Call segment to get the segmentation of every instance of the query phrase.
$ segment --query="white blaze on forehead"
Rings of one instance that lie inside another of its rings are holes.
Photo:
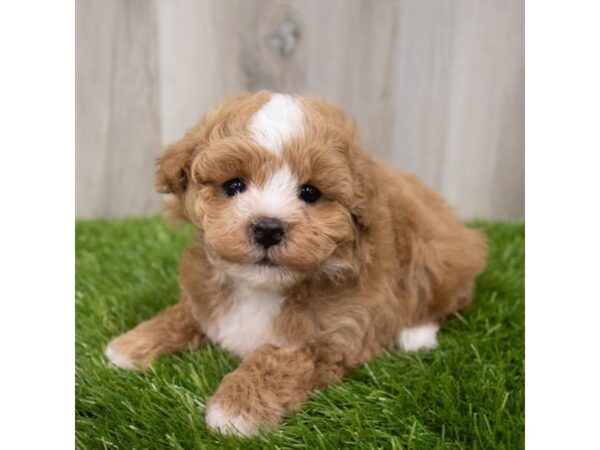
[[[285,142],[302,132],[303,124],[303,113],[297,100],[293,97],[289,95],[275,93],[266,104],[250,118],[249,126],[249,130],[256,143],[261,146],[276,153],[281,153]]]
[[[286,219],[298,209],[300,203],[297,192],[298,186],[298,182],[288,166],[284,165],[277,171],[268,178],[264,185],[258,186],[251,184],[247,190],[240,194],[236,195],[235,199],[237,212],[244,217],[257,217],[262,216]]]

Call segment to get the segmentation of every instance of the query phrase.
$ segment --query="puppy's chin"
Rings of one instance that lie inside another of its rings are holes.
[[[229,277],[235,280],[253,288],[266,290],[279,291],[294,284],[300,280],[300,274],[288,268],[268,262],[259,263],[241,264],[225,262],[222,261],[216,265],[218,269]]]

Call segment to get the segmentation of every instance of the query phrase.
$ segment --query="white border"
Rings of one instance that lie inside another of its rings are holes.
[[[526,1],[526,126],[526,216],[527,220],[526,267],[526,442],[529,449],[591,448],[598,445],[598,408],[600,397],[600,324],[599,244],[600,228],[600,88],[600,5],[593,1]]]
[[[0,2],[0,54],[2,58],[0,77],[1,166],[2,212],[0,242],[2,292],[0,318],[0,338],[2,365],[0,372],[0,405],[2,417],[0,448],[74,448],[74,1],[22,1]]]

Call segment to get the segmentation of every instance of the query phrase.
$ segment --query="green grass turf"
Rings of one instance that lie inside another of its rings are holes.
[[[76,445],[82,449],[111,448],[134,449],[157,448],[302,448],[319,449],[352,448],[432,449],[437,448],[524,448],[524,225],[476,223],[487,233],[491,252],[488,267],[478,280],[475,304],[462,315],[448,320],[439,335],[440,348],[432,352],[420,354],[387,353],[354,371],[339,384],[315,393],[299,412],[289,417],[281,428],[266,436],[249,439],[222,436],[208,431],[202,414],[205,403],[224,375],[236,367],[238,359],[213,346],[193,352],[161,357],[149,373],[133,373],[111,368],[103,356],[103,348],[109,339],[129,329],[178,299],[178,264],[181,253],[191,233],[189,228],[175,228],[155,218],[118,221],[83,221],[76,225]]]

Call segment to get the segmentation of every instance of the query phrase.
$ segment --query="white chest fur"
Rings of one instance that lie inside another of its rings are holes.
[[[273,322],[279,313],[283,299],[280,293],[241,286],[237,286],[232,292],[230,308],[223,313],[217,315],[205,330],[207,335],[211,340],[240,357],[244,357],[263,343],[272,342],[273,337],[272,328]]]

